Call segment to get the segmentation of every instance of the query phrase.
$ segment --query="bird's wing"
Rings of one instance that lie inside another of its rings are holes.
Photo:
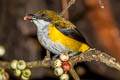
[[[71,38],[84,43],[87,43],[85,39],[81,33],[80,33],[76,27],[73,28],[69,27],[67,28],[56,25],[55,27],[61,32],[65,35]]]

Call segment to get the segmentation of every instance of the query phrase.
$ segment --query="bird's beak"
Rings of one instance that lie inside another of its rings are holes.
[[[36,20],[37,18],[37,16],[33,14],[27,14],[24,18],[24,20]]]

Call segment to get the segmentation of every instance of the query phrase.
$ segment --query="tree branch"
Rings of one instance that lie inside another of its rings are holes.
[[[74,68],[72,63],[70,61],[71,67],[70,71],[69,71],[72,76],[74,79],[75,80],[80,80],[80,79]]]
[[[67,10],[71,7],[71,5],[75,3],[76,0],[70,0],[68,4],[60,14],[60,16],[63,16]]]
[[[84,53],[79,54],[75,56],[73,56],[70,58],[70,62],[71,66],[70,73],[73,77],[75,80],[80,80],[79,76],[78,76],[73,67],[74,67],[74,65],[80,62],[91,61],[98,61],[103,63],[110,67],[112,67],[120,71],[120,64],[115,58],[108,55],[108,54],[95,49],[90,49]],[[50,66],[51,61],[52,61],[50,57],[50,53],[48,51],[47,54],[43,60],[30,62],[26,62],[27,66],[27,68],[34,68],[41,67],[50,68],[51,64]],[[0,67],[2,67],[6,69],[11,69],[10,64],[10,62],[0,61]]]
[[[100,51],[95,49],[90,49],[84,53],[80,54],[76,56],[71,57],[70,61],[73,65],[78,63],[79,62],[90,61],[94,61],[92,60],[97,61],[98,61],[106,64],[107,66],[112,67],[120,71],[120,63],[113,57],[112,57],[106,53]]]
[[[79,54],[70,58],[70,61],[73,66],[79,62],[91,61],[95,60],[93,61],[98,61],[106,64],[107,66],[112,67],[120,71],[120,64],[115,58],[108,55],[108,54],[95,49],[90,49],[84,53]],[[27,67],[30,68],[42,67],[46,67],[46,68],[50,67],[50,64],[51,60],[49,56],[47,54],[47,57],[46,55],[44,59],[39,61],[27,62]],[[5,68],[10,69],[10,62],[2,61],[0,61],[0,67],[4,67]]]
[[[67,5],[67,1],[69,0],[62,0],[62,10],[64,10]],[[67,9],[64,14],[63,13],[64,18],[68,20],[69,18],[69,11]]]

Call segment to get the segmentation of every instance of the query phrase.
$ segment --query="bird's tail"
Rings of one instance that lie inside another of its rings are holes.
[[[79,51],[83,53],[89,49],[90,47],[86,44],[82,44],[80,48],[79,47]]]

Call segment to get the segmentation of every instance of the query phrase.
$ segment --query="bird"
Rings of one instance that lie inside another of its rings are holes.
[[[79,32],[76,26],[69,21],[65,19],[55,12],[50,10],[41,10],[36,13],[34,14],[27,14],[24,18],[24,20],[29,20],[35,24],[36,26],[37,32],[37,36],[39,41],[43,47],[52,53],[56,55],[59,55],[63,53],[68,53],[72,56],[74,54],[80,53],[84,53],[86,51],[90,48],[84,37],[81,33],[82,32]]]

